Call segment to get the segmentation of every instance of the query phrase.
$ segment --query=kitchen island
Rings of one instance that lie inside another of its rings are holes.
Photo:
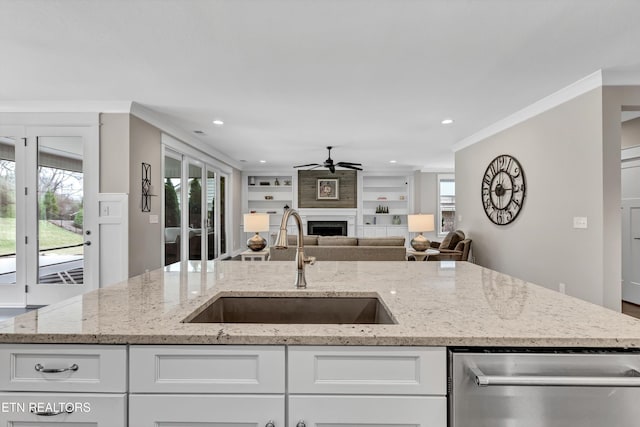
[[[593,304],[466,262],[320,262],[307,268],[308,289],[293,289],[295,269],[294,262],[245,263],[228,261],[202,262],[186,261],[19,316],[0,323],[0,342],[11,343],[156,344],[224,344],[261,345],[284,344],[311,345],[566,347],[640,348],[640,321]],[[276,296],[377,296],[390,311],[398,324],[337,325],[181,323],[194,311],[218,296],[241,296],[263,295]]]
[[[0,425],[25,422],[40,425],[71,423],[101,427],[138,427],[214,425],[241,425],[257,427],[310,427],[338,425],[357,427],[485,427],[554,425],[599,427],[616,419],[624,423],[640,418],[640,408],[635,403],[640,395],[640,320],[465,262],[320,262],[307,268],[308,289],[294,289],[294,262],[195,262],[187,261],[0,322],[0,399],[14,406],[0,414]],[[309,310],[321,317],[335,305],[353,309],[355,301],[375,304],[374,322],[303,324],[293,317],[291,323],[219,323],[209,314],[223,300],[268,301],[269,312],[282,313],[291,301],[305,300],[305,309],[292,312],[307,320]],[[537,382],[579,381],[582,387],[515,387],[499,384],[532,379]],[[572,408],[594,408],[591,413],[574,413]],[[539,366],[545,367],[545,375],[537,374]],[[531,400],[543,406],[531,409]],[[486,410],[481,418],[477,408]]]

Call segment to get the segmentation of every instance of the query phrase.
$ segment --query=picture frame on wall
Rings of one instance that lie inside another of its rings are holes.
[[[339,179],[317,178],[317,200],[339,200]]]

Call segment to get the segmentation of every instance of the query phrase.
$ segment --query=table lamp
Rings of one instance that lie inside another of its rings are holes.
[[[247,240],[247,247],[254,251],[262,251],[266,246],[266,240],[258,234],[261,231],[269,231],[269,215],[261,213],[250,213],[248,214],[244,214],[244,232],[255,232],[254,236]]]
[[[434,231],[434,215],[430,214],[412,214],[408,216],[408,232],[416,232],[420,233],[411,240],[411,245],[415,251],[424,251],[429,248],[430,242],[422,233],[425,232]]]

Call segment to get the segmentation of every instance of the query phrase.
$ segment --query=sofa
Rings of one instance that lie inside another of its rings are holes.
[[[464,232],[460,230],[454,230],[456,231],[449,232],[442,242],[430,242],[430,247],[441,252],[437,255],[431,255],[428,257],[428,261],[442,261],[446,260],[461,261],[468,261],[472,240],[467,238],[466,237]]]
[[[374,237],[376,238],[337,236],[323,236],[303,235],[305,256],[315,257],[317,261],[402,261],[406,259],[405,237]],[[297,247],[297,236],[289,234],[288,239],[289,248],[285,249],[277,249],[270,247],[270,261],[294,261]]]

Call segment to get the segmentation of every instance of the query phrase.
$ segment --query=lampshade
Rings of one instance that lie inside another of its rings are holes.
[[[252,232],[269,231],[269,215],[261,213],[251,213],[247,214],[244,214],[244,232]]]
[[[408,216],[408,232],[425,232],[434,231],[434,214],[412,214]]]

